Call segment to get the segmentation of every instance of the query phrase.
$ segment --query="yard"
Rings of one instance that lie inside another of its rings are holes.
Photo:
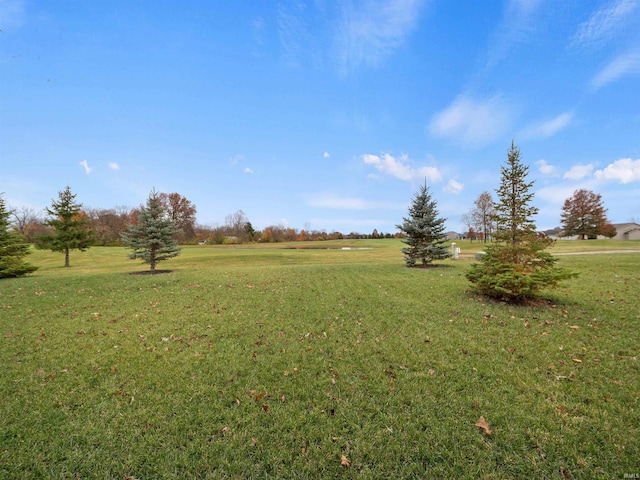
[[[581,275],[529,306],[512,306],[473,295],[463,274],[483,244],[458,242],[464,256],[426,269],[405,268],[398,239],[239,247],[187,246],[180,256],[157,267],[173,271],[163,275],[130,275],[147,267],[127,259],[124,248],[95,247],[84,253],[72,252],[70,268],[63,268],[61,255],[38,250],[28,260],[42,268],[29,277],[0,281],[0,390],[2,394],[0,433],[0,477],[7,478],[432,478],[615,478],[640,474],[640,391],[638,357],[640,346],[640,241],[558,241],[552,253],[636,249],[635,253],[562,255],[560,262]]]

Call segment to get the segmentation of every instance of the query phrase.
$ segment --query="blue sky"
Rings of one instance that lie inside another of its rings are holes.
[[[462,231],[461,217],[485,189],[494,195],[512,138],[520,148],[534,185],[538,229],[559,226],[562,203],[577,189],[586,188],[602,195],[611,222],[640,221],[640,0],[373,1],[284,0],[280,1],[0,0],[0,189],[9,205],[43,209],[68,184],[86,208],[138,207],[153,189],[179,193],[197,205],[199,224],[224,225],[225,216],[242,209],[256,229],[274,225],[342,232],[395,232],[420,184],[426,180],[449,230]]]

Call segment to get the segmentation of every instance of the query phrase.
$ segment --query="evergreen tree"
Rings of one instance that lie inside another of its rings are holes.
[[[445,219],[438,216],[437,202],[431,197],[426,182],[415,195],[412,204],[408,210],[409,218],[403,218],[403,223],[396,226],[406,235],[402,242],[409,246],[402,249],[407,267],[415,267],[417,260],[421,261],[423,267],[437,260],[449,258],[448,248],[444,245],[446,241],[445,228]]]
[[[13,278],[33,272],[39,268],[24,261],[23,258],[30,254],[29,245],[25,243],[22,236],[10,229],[9,217],[10,213],[7,209],[4,199],[0,196],[0,278]]]
[[[530,204],[534,195],[530,190],[534,182],[527,182],[528,167],[523,165],[520,160],[520,151],[513,143],[508,153],[506,165],[500,168],[502,175],[500,188],[497,190],[498,200],[495,206],[495,218],[497,226],[496,237],[498,243],[486,247],[480,263],[473,264],[466,276],[480,293],[506,300],[521,300],[532,297],[540,290],[556,286],[561,281],[572,277],[576,274],[557,266],[558,259],[544,250],[553,244],[553,240],[537,235],[533,217],[539,210]]]
[[[69,267],[70,250],[86,251],[94,242],[92,231],[89,228],[89,220],[82,210],[82,205],[75,201],[76,195],[72,194],[68,185],[63,192],[59,192],[58,201],[52,200],[52,208],[46,208],[47,213],[50,217],[43,223],[54,229],[53,234],[46,234],[40,237],[37,244],[38,248],[49,249],[53,252],[65,252],[65,267]]]
[[[146,206],[141,206],[138,217],[138,224],[128,226],[127,231],[121,235],[122,242],[134,251],[129,255],[129,259],[139,259],[150,265],[150,272],[156,273],[156,263],[180,255],[180,250],[174,236],[180,232],[173,221],[168,216],[160,194],[153,190],[147,200]]]

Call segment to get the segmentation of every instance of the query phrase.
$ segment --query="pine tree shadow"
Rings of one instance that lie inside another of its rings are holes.
[[[143,271],[131,272],[128,274],[133,275],[151,275],[168,274],[173,272],[173,270],[157,270],[153,271],[149,270],[148,270]]]

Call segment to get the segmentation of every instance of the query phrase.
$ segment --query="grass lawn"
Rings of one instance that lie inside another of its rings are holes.
[[[29,277],[0,281],[0,360],[1,364],[0,478],[181,478],[619,478],[640,473],[640,372],[637,359],[640,348],[640,242],[589,241],[558,242],[552,252],[636,249],[637,253],[560,256],[560,263],[581,274],[534,306],[512,306],[473,295],[464,276],[473,256],[440,262],[437,268],[409,269],[404,266],[398,239],[241,247],[187,247],[177,258],[158,265],[173,272],[160,275],[129,275],[149,268],[126,258],[126,249],[101,247],[71,254],[71,268],[62,268],[63,256],[38,250],[28,260],[42,268]],[[459,242],[463,255],[479,251],[483,244]],[[487,421],[490,435],[476,425],[481,416]]]

